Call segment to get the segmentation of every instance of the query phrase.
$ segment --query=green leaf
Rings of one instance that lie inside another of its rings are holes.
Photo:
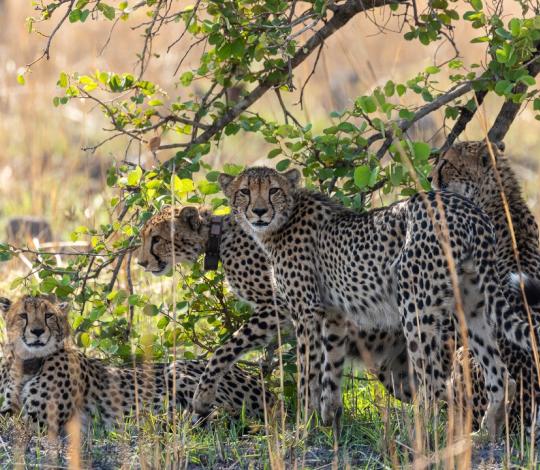
[[[230,57],[232,53],[232,51],[231,44],[226,42],[216,49],[216,54],[219,59],[224,60]]]
[[[358,129],[352,123],[348,122],[341,122],[337,127],[338,130],[342,132],[349,133],[355,132]]]
[[[393,166],[390,172],[390,181],[392,185],[392,186],[397,187],[402,183],[403,177],[403,167],[400,165],[396,165],[394,166]]]
[[[209,195],[218,193],[220,190],[220,188],[218,184],[214,182],[210,182],[203,180],[197,184],[197,186],[199,191],[204,195]]]
[[[66,88],[68,85],[69,79],[68,75],[64,72],[61,72],[58,80],[57,85],[62,88]]]
[[[102,2],[101,2],[97,4],[97,9],[102,12],[105,17],[110,20],[114,20],[115,16],[115,8]]]
[[[436,74],[440,72],[440,68],[436,66],[428,66],[427,68],[426,66],[425,72],[428,74]]]
[[[267,158],[270,159],[275,158],[276,156],[281,154],[282,152],[281,148],[277,148],[273,149],[268,153]]]
[[[276,168],[276,170],[281,172],[286,170],[289,166],[291,162],[289,159],[284,159],[277,163]]]
[[[186,71],[188,72],[184,72],[180,77],[180,83],[184,86],[188,86],[192,83],[193,77],[193,73],[190,71]]]
[[[398,84],[396,87],[396,90],[398,94],[400,97],[404,95],[406,91],[406,86],[402,84]]]
[[[213,182],[217,182],[218,178],[220,173],[217,171],[211,171],[207,173],[206,178],[208,181]]]
[[[371,187],[375,185],[377,181],[378,176],[380,171],[380,167],[378,166],[376,166],[371,170],[369,179],[368,184]]]
[[[79,342],[81,346],[87,348],[90,346],[91,342],[89,334],[86,332],[82,332],[79,336]]]
[[[176,174],[173,179],[174,191],[177,193],[181,193],[179,194],[190,192],[195,190],[195,188],[193,180],[188,178],[179,178]]]
[[[412,145],[413,153],[416,159],[423,160],[427,160],[429,157],[431,150],[431,148],[427,143],[423,142],[413,142]]]
[[[143,172],[142,168],[138,165],[133,171],[129,172],[127,178],[127,182],[129,186],[137,186],[139,183],[141,179]]]
[[[54,290],[57,285],[57,282],[55,278],[51,277],[47,277],[42,281],[40,286],[40,290],[45,293],[50,293]]]
[[[361,108],[364,113],[369,114],[375,112],[377,109],[377,105],[375,101],[372,97],[366,96],[362,96],[356,100],[356,105]]]
[[[512,18],[514,19],[510,20],[509,26],[511,34],[515,37],[519,36],[521,29],[521,21],[517,18]]]
[[[245,44],[244,39],[240,37],[231,43],[230,47],[232,55],[236,56],[238,58],[242,58],[244,54],[245,48]]]
[[[357,187],[362,188],[360,189],[367,187],[369,183],[371,174],[371,168],[367,165],[362,165],[355,168],[354,175],[354,181]]]
[[[156,325],[158,329],[165,329],[168,325],[170,321],[168,317],[164,316],[162,316],[157,323],[157,325]]]
[[[528,86],[534,86],[536,83],[535,78],[529,75],[522,75],[518,80],[522,82]]]
[[[481,11],[483,8],[482,0],[471,0],[471,5],[475,11]]]
[[[394,95],[395,90],[395,86],[394,82],[390,80],[390,81],[387,82],[384,87],[384,92],[387,97],[390,97]]]
[[[150,304],[148,304],[144,306],[143,310],[143,314],[149,316],[154,316],[158,314],[159,312],[159,310],[156,305]]]
[[[18,84],[23,85],[25,85],[25,79],[24,74],[18,74],[17,76],[17,80]]]
[[[513,87],[513,85],[510,81],[506,80],[501,80],[496,83],[494,90],[498,95],[502,96],[511,92]]]
[[[68,18],[69,20],[69,22],[74,23],[80,20],[81,18],[81,10],[77,9],[73,9],[69,14]]]

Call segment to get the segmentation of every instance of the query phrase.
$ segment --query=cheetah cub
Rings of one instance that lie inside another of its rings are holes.
[[[198,381],[205,368],[205,363],[201,361],[178,360],[169,364],[158,363],[131,367],[115,367],[105,364],[102,360],[88,357],[74,347],[71,341],[67,313],[67,304],[58,303],[49,296],[32,296],[26,295],[13,303],[3,298],[0,304],[5,311],[7,335],[0,375],[0,384],[4,399],[0,411],[4,413],[21,412],[26,421],[39,427],[47,426],[50,436],[57,436],[59,432],[72,418],[79,416],[85,421],[94,416],[100,417],[105,425],[110,427],[121,424],[136,412],[158,413],[168,404],[168,410],[172,411],[176,406],[189,407]],[[264,393],[258,381],[238,368],[233,368],[220,383],[215,401],[234,415],[238,415],[244,406],[248,413],[261,415],[265,407],[272,405],[273,397],[268,393]]]
[[[297,336],[300,354],[320,356],[319,345],[324,348],[321,411],[324,424],[335,422],[341,411],[340,383],[344,359],[343,337],[348,334],[334,319],[334,312],[344,316],[362,329],[384,328],[389,331],[404,330],[412,366],[429,399],[444,398],[445,387],[460,326],[465,326],[471,351],[482,367],[489,401],[482,423],[482,435],[495,439],[504,421],[505,399],[513,399],[516,381],[510,377],[497,349],[495,326],[504,318],[511,326],[503,332],[510,342],[530,349],[529,325],[521,320],[509,306],[501,289],[497,271],[493,228],[486,215],[473,204],[461,196],[445,192],[422,193],[387,207],[358,214],[332,201],[322,194],[297,187],[301,176],[296,169],[282,174],[269,168],[253,167],[234,177],[222,173],[220,183],[237,221],[263,247],[271,260],[278,292],[298,315]],[[301,369],[303,378],[310,378],[305,363]],[[466,326],[461,324],[456,311],[462,312]],[[449,266],[451,260],[456,264],[453,272]],[[454,308],[458,302],[463,309]]]

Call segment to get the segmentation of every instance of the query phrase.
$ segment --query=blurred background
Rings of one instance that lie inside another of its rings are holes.
[[[109,217],[104,201],[108,196],[105,178],[107,166],[126,158],[152,165],[149,149],[132,146],[126,151],[126,141],[118,139],[91,152],[82,150],[106,138],[107,121],[92,103],[73,100],[66,106],[53,107],[53,97],[62,94],[56,85],[60,71],[90,73],[97,69],[118,72],[134,70],[136,65],[134,53],[142,42],[141,29],[131,29],[137,21],[117,22],[111,33],[111,22],[65,23],[53,41],[50,61],[42,60],[27,73],[25,86],[17,84],[17,75],[42,52],[47,38],[28,31],[27,18],[35,14],[30,0],[0,0],[0,191],[2,199],[0,206],[0,239],[16,236],[18,217],[29,216],[44,218],[50,228],[38,224],[36,230],[47,230],[45,239],[66,240],[73,229],[81,224],[91,226]],[[442,62],[454,54],[450,46],[419,47],[416,43],[404,41],[399,23],[390,19],[387,9],[376,9],[364,15],[359,15],[329,40],[322,53],[317,69],[306,88],[303,107],[293,106],[294,114],[302,123],[312,122],[316,130],[331,124],[329,112],[350,106],[355,97],[384,84],[388,80],[403,82],[428,65]],[[531,207],[539,216],[537,167],[539,147],[537,123],[531,110],[525,108],[516,120],[506,140],[507,153],[511,155]],[[171,99],[179,94],[204,92],[204,84],[195,82],[189,90],[177,85],[175,78],[196,63],[201,51],[193,48],[179,72],[174,72],[188,45],[180,41],[166,53],[152,59],[145,77],[159,84]],[[208,162],[218,167],[227,162],[243,164],[263,162],[268,150],[265,143],[252,134],[238,135],[215,147]],[[466,64],[485,63],[485,45],[468,43],[475,33],[465,30],[455,32],[456,42]],[[435,147],[443,137],[443,115],[434,114],[418,125],[417,138],[430,140]],[[282,111],[272,92],[259,101],[252,109],[270,118],[282,120]],[[314,56],[296,70],[296,91],[285,98],[291,103],[297,102],[301,85],[312,71]],[[183,25],[178,24],[178,32],[172,27],[164,29],[156,41],[162,51],[174,41]],[[462,138],[480,138],[482,129],[478,113]],[[485,116],[490,123],[500,104],[493,99],[485,104]],[[35,27],[47,34],[55,21]],[[507,2],[505,12],[518,7],[516,2]],[[158,158],[165,161],[173,152],[160,152]],[[441,74],[441,89],[447,83]]]

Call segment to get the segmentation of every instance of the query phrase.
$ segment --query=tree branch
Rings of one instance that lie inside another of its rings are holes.
[[[511,125],[515,119],[521,107],[521,103],[515,103],[511,101],[505,101],[495,120],[495,121],[488,134],[489,140],[493,142],[502,141],[506,135]],[[539,45],[533,61],[531,61],[527,67],[527,70],[530,76],[534,77],[540,73],[540,45]],[[527,85],[524,83],[518,83],[514,89],[514,93],[524,93],[527,89]]]
[[[488,134],[488,138],[492,141],[502,141],[516,117],[518,112],[521,107],[521,103],[515,103],[511,101],[505,101],[495,121]],[[475,97],[477,105],[474,110],[463,108],[459,117],[440,150],[441,154],[447,151],[452,145],[457,138],[464,130],[475,114],[488,92],[483,90],[475,92]],[[531,60],[527,63],[527,70],[529,75],[534,77],[540,73],[540,45],[538,44],[536,52]],[[514,88],[513,93],[522,93],[526,91],[527,87],[524,83],[519,83]]]
[[[394,1],[382,0],[349,0],[335,9],[332,17],[321,29],[314,33],[302,47],[299,47],[296,53],[289,63],[292,70],[305,61],[306,58],[329,37],[349,22],[353,17],[359,13],[375,8],[388,5],[392,3],[405,3],[406,0],[398,0]],[[176,144],[171,144],[159,147],[160,150],[177,148],[182,147],[189,147],[206,142],[217,134],[246,110],[261,97],[271,88],[275,86],[275,82],[265,79],[260,82],[258,86],[216,121],[198,137],[192,141],[189,145],[180,143]],[[170,166],[175,157],[165,162],[165,166]]]
[[[405,120],[401,120],[398,124],[399,129],[404,132],[410,128],[413,124],[429,114],[454,100],[469,92],[472,88],[472,84],[468,82],[453,89],[441,95],[433,101],[422,107],[417,111],[411,119]],[[389,129],[385,141],[377,152],[376,157],[380,160],[384,155],[392,143],[394,138],[393,132]],[[381,134],[377,134],[368,138],[368,145],[372,144],[384,136]]]

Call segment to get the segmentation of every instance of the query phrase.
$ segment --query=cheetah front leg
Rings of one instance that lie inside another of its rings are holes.
[[[282,327],[290,322],[272,305],[258,306],[248,322],[241,327],[230,339],[216,350],[206,367],[204,372],[200,379],[192,400],[192,407],[196,413],[204,416],[209,413],[215,400],[216,394],[220,381],[242,354],[259,347],[265,346],[276,336],[278,324]]]
[[[300,405],[302,412],[306,413],[306,419],[312,412],[320,410],[321,388],[321,365],[323,356],[323,352],[321,348],[321,337],[324,312],[319,306],[314,307],[307,307],[299,309],[299,313],[296,318],[295,325],[297,344],[297,359],[300,366],[300,388]]]
[[[323,355],[324,359],[322,373],[321,415],[323,423],[327,425],[333,424],[335,437],[338,438],[340,431],[340,418],[342,414],[341,382],[345,360],[348,350],[348,336],[347,323],[341,315],[328,313],[323,322],[322,342],[323,346]]]

